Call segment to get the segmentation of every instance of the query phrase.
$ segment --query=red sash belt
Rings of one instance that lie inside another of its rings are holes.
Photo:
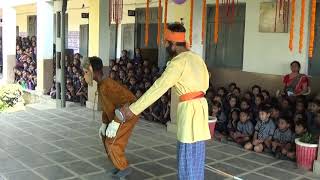
[[[204,92],[200,91],[196,92],[193,92],[184,94],[179,97],[180,102],[182,102],[196,99],[203,98],[205,94]]]

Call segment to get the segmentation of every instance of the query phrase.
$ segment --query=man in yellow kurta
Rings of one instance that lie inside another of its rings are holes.
[[[209,74],[204,60],[198,55],[188,50],[185,40],[185,27],[178,23],[168,25],[165,36],[166,44],[166,48],[168,53],[173,59],[169,61],[165,70],[160,78],[156,80],[154,84],[147,91],[143,96],[134,103],[129,106],[125,106],[115,112],[117,117],[124,120],[139,114],[152,104],[171,88],[175,93],[179,95],[179,103],[177,109],[177,136],[178,142],[177,146],[178,152],[177,156],[178,164],[178,178],[181,180],[199,180],[204,179],[205,153],[205,140],[211,139],[208,124],[208,105],[204,95],[209,86]]]

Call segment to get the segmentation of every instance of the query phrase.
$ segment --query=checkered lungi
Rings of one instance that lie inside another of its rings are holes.
[[[204,178],[205,156],[205,141],[203,141],[192,143],[182,143],[178,141],[177,146],[177,151],[178,173],[178,179],[181,180],[203,180]]]

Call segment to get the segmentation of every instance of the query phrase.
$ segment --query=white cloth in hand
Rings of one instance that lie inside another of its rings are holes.
[[[102,124],[99,130],[99,135],[100,139],[102,139],[102,135],[105,136],[106,136],[106,132],[107,124],[103,123]]]
[[[106,136],[109,138],[114,138],[116,135],[118,128],[119,130],[120,123],[118,123],[113,120],[111,123],[110,122],[106,131]]]

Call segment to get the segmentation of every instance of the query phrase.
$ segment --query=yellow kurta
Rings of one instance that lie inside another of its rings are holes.
[[[134,114],[138,115],[158,99],[173,86],[172,90],[179,96],[187,93],[201,91],[206,92],[209,86],[209,74],[205,63],[200,56],[190,51],[188,51],[178,55],[168,63],[166,68],[161,77],[154,82],[147,92],[134,103],[130,105],[130,109]],[[191,143],[211,139],[208,124],[208,105],[205,98],[199,98],[201,99],[196,99],[179,103],[177,109],[177,139],[183,143]]]

